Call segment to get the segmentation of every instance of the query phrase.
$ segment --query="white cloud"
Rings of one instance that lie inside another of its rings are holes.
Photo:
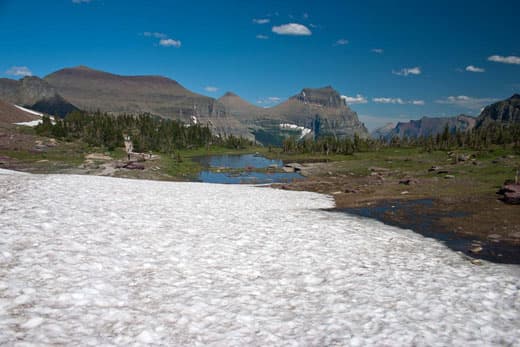
[[[218,91],[218,88],[214,86],[207,86],[203,89],[208,92],[213,93]]]
[[[393,74],[402,76],[415,75],[420,75],[422,72],[420,67],[415,67],[411,68],[404,68],[400,70],[397,71],[395,70],[392,71]]]
[[[266,18],[262,18],[258,19],[253,19],[253,23],[258,24],[266,24],[270,23],[270,19]]]
[[[159,43],[160,45],[166,47],[174,47],[178,48],[181,47],[181,42],[180,40],[168,39],[164,38],[159,41]]]
[[[380,48],[373,48],[375,49],[371,49],[371,52],[378,54],[383,54],[384,52],[384,50]]]
[[[304,36],[308,36],[312,35],[312,32],[304,25],[296,23],[288,23],[290,24],[286,24],[278,26],[273,26],[272,29],[273,32],[280,35],[285,35]]]
[[[257,39],[265,40],[269,39],[269,36],[261,34],[259,34],[257,35],[256,36]]]
[[[394,98],[380,97],[378,98],[372,98],[373,102],[377,103],[386,104],[405,104],[405,102],[400,98]]]
[[[402,105],[409,104],[418,106],[422,106],[426,104],[424,100],[413,100],[407,101],[409,100],[404,100],[401,98],[377,97],[379,98],[373,98],[372,101],[376,103],[383,104],[397,104]]]
[[[487,105],[497,100],[493,98],[475,98],[463,95],[458,96],[450,96],[445,99],[436,100],[437,103],[442,104],[454,105],[465,108],[478,110]]]
[[[488,57],[488,60],[494,62],[509,64],[513,64],[520,65],[520,57],[516,56],[506,56],[495,55]]]
[[[480,68],[472,65],[470,65],[465,68],[466,71],[471,72],[481,73],[485,72],[485,70],[484,68]]]
[[[17,76],[32,76],[32,72],[31,71],[28,67],[24,66],[12,66],[11,68],[6,71],[7,76],[8,75]]]
[[[148,37],[152,37],[161,39],[163,38],[167,38],[167,35],[163,33],[157,32],[145,32],[144,31],[143,36]]]
[[[346,39],[338,39],[335,43],[336,46],[341,45],[346,45],[350,42]]]
[[[368,101],[365,97],[360,94],[355,95],[354,97],[343,95],[341,97],[346,103],[347,104],[364,104],[368,103]]]

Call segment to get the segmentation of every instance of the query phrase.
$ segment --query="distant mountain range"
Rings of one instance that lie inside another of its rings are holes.
[[[210,125],[214,132],[224,135],[230,134],[247,137],[265,144],[281,142],[287,135],[312,136],[321,136],[352,137],[356,134],[363,138],[370,136],[367,130],[354,111],[350,109],[338,92],[329,86],[321,88],[303,88],[300,93],[273,107],[263,108],[253,105],[232,92],[228,92],[220,98],[216,99],[195,93],[185,88],[174,80],[160,76],[122,76],[92,69],[84,66],[65,68],[50,74],[42,79],[37,77],[26,77],[19,80],[0,78],[0,99],[10,104],[20,105],[41,112],[62,117],[74,110],[94,111],[98,110],[116,115],[125,113],[129,114],[148,113],[165,118],[181,120],[188,123],[198,122]],[[372,136],[377,138],[381,137],[404,136],[412,137],[433,135],[443,130],[446,124],[452,129],[468,130],[475,126],[484,126],[493,122],[520,122],[520,95],[515,95],[510,99],[488,106],[477,119],[464,115],[442,118],[423,118],[419,120],[399,123],[394,127],[387,125],[373,132]]]
[[[463,114],[453,117],[424,117],[418,120],[411,120],[407,122],[400,122],[394,126],[391,122],[382,127],[375,129],[371,134],[372,138],[389,140],[394,137],[400,137],[417,138],[423,136],[434,136],[444,131],[447,124],[450,132],[465,131],[475,128],[485,127],[494,124],[520,124],[520,95],[516,94],[511,97],[488,106],[484,109],[478,117],[473,117]]]
[[[367,130],[359,120],[356,113],[349,109],[337,92],[330,87],[315,89],[303,89],[301,93],[275,107],[268,109],[261,108],[251,104],[232,93],[227,93],[218,100],[192,92],[173,80],[159,76],[122,76],[96,70],[83,66],[73,68],[65,68],[50,74],[42,79],[35,77],[27,77],[20,80],[0,79],[0,100],[29,107],[42,112],[62,116],[75,109],[90,111],[100,111],[115,114],[129,114],[148,113],[169,119],[179,119],[185,122],[198,122],[209,124],[216,133],[244,136],[253,139],[255,133],[267,133],[273,136],[279,136],[280,124],[291,123],[298,129],[308,128],[315,134],[332,135],[342,137],[357,133],[364,138],[368,136]]]

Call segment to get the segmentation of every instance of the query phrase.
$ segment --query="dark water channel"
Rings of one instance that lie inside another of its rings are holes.
[[[480,240],[468,236],[455,233],[444,225],[440,223],[440,219],[444,217],[464,217],[466,213],[458,211],[440,211],[434,207],[434,201],[430,199],[414,200],[404,201],[398,200],[385,202],[377,205],[353,208],[333,209],[332,212],[338,212],[351,214],[378,220],[386,224],[406,229],[410,229],[426,237],[435,239],[443,243],[452,250],[461,252],[473,258],[482,259],[498,263],[520,264],[520,250],[518,246],[485,240]],[[469,250],[480,244],[483,250],[475,254]]]

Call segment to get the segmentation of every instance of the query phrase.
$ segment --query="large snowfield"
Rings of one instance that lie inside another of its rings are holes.
[[[3,171],[0,175],[0,345],[76,345],[87,346],[128,345],[303,346],[420,346],[427,345],[450,346],[520,346],[520,267],[488,263],[478,266],[433,240],[371,220],[320,210],[334,205],[330,197],[306,192],[291,192],[261,187],[143,181],[87,176],[55,175],[24,175]]]

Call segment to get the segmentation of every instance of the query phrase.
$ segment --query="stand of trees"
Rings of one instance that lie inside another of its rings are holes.
[[[484,128],[474,129],[464,132],[460,131],[450,132],[449,128],[446,126],[443,133],[432,136],[421,137],[412,139],[407,137],[395,137],[389,140],[381,139],[362,139],[355,135],[353,139],[340,139],[333,137],[323,137],[312,140],[305,140],[299,141],[294,138],[286,138],[283,142],[282,148],[285,153],[304,153],[335,154],[350,155],[356,152],[374,151],[384,147],[421,147],[427,151],[440,150],[463,149],[481,150],[488,148],[492,145],[511,146],[520,151],[520,125],[507,125],[494,124]]]
[[[172,154],[175,150],[208,146],[213,144],[235,148],[241,148],[252,144],[249,140],[232,136],[214,136],[208,126],[196,124],[188,126],[180,121],[165,119],[146,114],[136,116],[130,115],[121,115],[115,116],[104,113],[98,112],[92,114],[80,111],[74,111],[62,119],[57,119],[54,125],[48,117],[44,117],[42,123],[36,127],[36,132],[41,135],[54,137],[66,140],[73,140],[80,139],[92,146],[104,147],[110,150],[124,146],[123,134],[130,136],[134,146],[134,151],[143,152],[153,151]]]

